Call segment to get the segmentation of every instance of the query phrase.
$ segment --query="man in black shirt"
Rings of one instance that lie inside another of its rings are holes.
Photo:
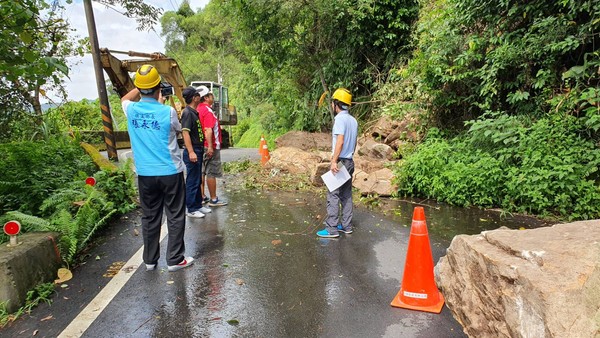
[[[200,95],[196,89],[192,87],[188,87],[183,90],[182,94],[187,104],[182,112],[181,121],[183,136],[185,148],[183,152],[183,160],[187,168],[186,187],[186,195],[187,217],[204,218],[206,213],[210,213],[212,209],[202,206],[202,196],[200,187],[202,176],[202,166],[204,137],[196,108],[200,101]]]

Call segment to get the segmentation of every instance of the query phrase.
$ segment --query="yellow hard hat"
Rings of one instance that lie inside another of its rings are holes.
[[[332,97],[332,99],[337,100],[349,106],[351,106],[352,99],[352,95],[349,90],[348,90],[344,88],[338,88],[334,93]]]
[[[145,64],[140,67],[136,72],[134,82],[135,86],[140,89],[151,89],[157,86],[161,82],[161,78],[158,72],[155,67],[151,65]]]

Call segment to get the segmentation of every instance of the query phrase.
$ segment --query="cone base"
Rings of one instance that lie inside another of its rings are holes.
[[[391,306],[395,307],[404,308],[412,310],[422,311],[426,312],[435,313],[439,314],[443,307],[445,301],[443,295],[438,292],[439,298],[438,303],[429,306],[425,306],[411,305],[406,303],[401,300],[402,291],[401,289],[391,303]]]

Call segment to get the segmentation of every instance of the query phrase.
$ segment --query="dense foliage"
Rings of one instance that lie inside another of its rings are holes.
[[[34,231],[55,231],[60,234],[59,249],[66,264],[72,263],[76,253],[84,248],[88,244],[93,234],[115,215],[126,213],[136,207],[133,198],[136,193],[133,181],[133,174],[126,165],[121,169],[95,171],[93,164],[76,142],[70,142],[63,139],[53,139],[46,142],[26,142],[6,144],[0,144],[0,154],[5,159],[0,166],[0,171],[4,174],[0,180],[0,220],[2,224],[11,219],[20,220],[25,232]],[[93,173],[97,183],[94,187],[85,184],[85,179]],[[0,237],[0,243],[7,239],[3,233]]]
[[[392,88],[402,88],[401,94],[411,104],[395,106],[391,110],[401,116],[415,109],[442,129],[442,133],[429,133],[428,139],[413,154],[407,153],[397,172],[401,193],[421,195],[464,206],[502,207],[507,210],[552,216],[569,219],[587,219],[600,217],[599,137],[600,123],[600,52],[598,48],[600,36],[600,3],[593,1],[446,1],[435,0],[424,3],[416,32],[417,50],[407,67],[399,69],[394,84],[386,84]],[[459,135],[449,139],[439,135]],[[457,134],[465,126],[470,129]]]
[[[95,131],[103,131],[102,117],[99,107],[99,99],[93,101],[84,99],[78,102],[71,101],[49,109],[44,116],[44,123],[52,130],[58,132]],[[114,130],[126,130],[127,125],[127,121],[120,104],[120,98],[114,93],[109,96],[110,109],[113,119]]]
[[[42,111],[40,101],[40,97],[46,94],[44,89],[55,90],[58,95],[66,96],[62,84],[64,77],[68,74],[67,57],[77,55],[82,56],[85,50],[83,46],[84,40],[75,40],[69,36],[72,30],[62,16],[62,11],[57,1],[50,5],[47,1],[35,0],[14,1],[2,0],[0,4],[0,57],[0,95],[6,103],[0,116],[0,133],[4,139],[10,137],[12,130],[10,122],[24,117],[33,121],[29,129],[41,125]]]
[[[0,96],[5,104],[0,115],[0,141],[8,141],[20,136],[13,133],[20,130],[12,125],[17,123],[32,134],[38,132],[45,133],[47,128],[43,120],[44,114],[40,100],[50,93],[63,100],[68,97],[63,85],[69,71],[69,58],[74,56],[81,57],[90,50],[88,39],[74,36],[74,32],[65,16],[63,6],[59,0],[46,1],[42,0],[0,0],[0,73]],[[94,0],[109,7],[119,6],[125,9],[124,15],[136,18],[140,29],[149,29],[156,23],[161,13],[160,9],[147,4],[142,0]],[[67,0],[68,4],[73,0]]]
[[[178,11],[165,13],[162,20],[163,34],[167,39],[166,53],[184,61],[183,69],[189,81],[199,77],[216,80],[218,65],[222,70],[223,83],[231,87],[232,101],[244,112],[269,131],[297,129],[306,130],[320,130],[331,125],[331,116],[326,105],[320,107],[316,104],[322,93],[343,85],[353,90],[356,101],[365,101],[387,77],[388,70],[399,60],[409,55],[411,25],[417,16],[417,3],[411,0],[395,1],[335,1],[311,0],[307,2],[287,1],[236,1],[214,0],[196,14],[185,1]]]
[[[504,115],[494,118],[487,118],[473,122],[468,133],[449,140],[443,138],[432,129],[424,143],[419,146],[418,151],[407,158],[397,170],[400,193],[420,195],[461,206],[501,207],[507,211],[558,217],[565,219],[588,219],[600,217],[600,190],[598,186],[600,159],[600,149],[592,142],[579,134],[581,121],[571,116],[557,115],[532,122],[522,118]]]
[[[600,56],[598,49],[600,26],[600,4],[596,1],[511,1],[431,0],[424,2],[419,23],[415,35],[417,39],[417,50],[411,62],[407,78],[419,78],[421,91],[427,94],[426,105],[440,125],[460,127],[463,121],[474,119],[488,112],[498,112],[514,115],[527,115],[534,118],[544,116],[548,111],[560,108],[565,109],[576,115],[587,115],[589,126],[596,131],[600,128],[600,122],[597,117]]]
[[[135,208],[135,204],[132,199],[135,194],[132,171],[125,168],[114,171],[99,171],[94,176],[98,183],[94,186],[85,185],[86,176],[81,174],[73,181],[54,191],[44,200],[37,214],[41,216],[14,211],[9,212],[0,219],[16,219],[23,225],[25,232],[32,231],[53,231],[60,234],[58,246],[64,263],[68,265],[73,264],[77,253],[85,248],[98,230],[107,224],[112,217],[125,213]]]
[[[34,215],[40,215],[40,207],[43,201],[53,192],[69,183],[80,172],[91,174],[95,171],[92,162],[79,146],[78,144],[65,139],[51,139],[44,142],[25,142],[0,144],[0,156],[3,160],[0,164],[0,215],[8,211],[15,210]]]

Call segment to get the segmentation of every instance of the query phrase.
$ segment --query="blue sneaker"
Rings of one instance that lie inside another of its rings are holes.
[[[335,238],[339,237],[339,233],[331,234],[326,230],[328,229],[325,229],[321,230],[316,233],[317,235],[318,236],[324,238]]]
[[[209,200],[208,205],[208,206],[213,207],[215,207],[224,206],[228,204],[226,201],[221,200],[218,198],[214,200]]]
[[[337,227],[338,231],[342,232],[346,234],[350,234],[353,233],[353,229],[351,228],[344,229],[342,225],[340,224],[338,224]]]

